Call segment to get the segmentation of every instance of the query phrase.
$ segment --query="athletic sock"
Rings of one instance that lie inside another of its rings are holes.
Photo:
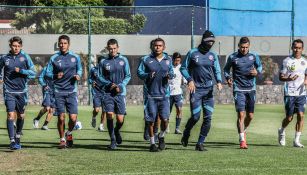
[[[114,130],[119,131],[123,125],[123,121],[122,123],[118,122],[116,122],[116,126],[115,126]]]
[[[16,132],[17,134],[21,134],[21,132],[23,128],[24,123],[24,119],[20,118],[17,118],[16,126],[17,126]]]
[[[107,126],[109,134],[111,141],[115,141],[114,127],[113,120],[114,119],[107,119]]]
[[[201,135],[200,134],[198,140],[197,144],[203,144],[205,140],[206,137]]]
[[[160,131],[159,136],[159,138],[163,138],[165,135],[166,131]]]
[[[60,138],[60,141],[66,141],[65,138]]]
[[[13,142],[15,141],[14,137],[15,133],[14,124],[14,120],[7,119],[7,128],[10,141]]]
[[[300,141],[301,132],[296,132],[295,135],[295,142],[297,143],[301,142]]]
[[[150,144],[155,144],[155,137],[150,137]]]
[[[181,121],[181,118],[176,118],[176,129],[179,129]]]
[[[72,131],[68,131],[67,130],[66,135],[72,135]]]
[[[41,120],[39,119],[45,114],[41,111],[40,111],[37,116],[37,117],[33,119],[37,120]]]
[[[285,132],[285,128],[281,127],[281,133],[284,133]]]
[[[241,141],[245,141],[244,137],[244,133],[239,133],[239,139],[240,143]]]
[[[45,121],[43,125],[43,126],[47,126],[49,122],[47,121]]]

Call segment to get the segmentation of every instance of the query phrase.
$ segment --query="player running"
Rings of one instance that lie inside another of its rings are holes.
[[[82,75],[82,68],[81,64],[80,57],[69,50],[70,44],[70,38],[66,35],[61,35],[58,39],[58,44],[60,51],[55,54],[51,57],[47,67],[46,75],[54,80],[54,88],[55,106],[56,110],[55,112],[58,117],[58,123],[57,123],[60,140],[59,148],[73,147],[73,141],[72,132],[75,126],[77,120],[78,110],[78,103],[77,90],[78,88],[77,83],[80,79]],[[69,115],[68,130],[65,134],[65,138],[64,139],[65,123],[65,108]]]
[[[262,70],[262,66],[261,61],[258,55],[254,53],[249,52],[250,40],[246,37],[242,37],[239,42],[238,47],[239,47],[238,51],[230,55],[227,60],[226,64],[224,68],[224,75],[226,79],[227,83],[229,87],[233,86],[233,93],[237,115],[237,127],[239,135],[240,149],[247,149],[248,147],[246,140],[246,132],[249,125],[254,116],[254,112],[256,93],[256,77]],[[232,67],[232,75],[231,77],[230,70]]]
[[[172,108],[174,104],[176,108],[176,123],[175,134],[182,134],[182,132],[180,130],[180,125],[182,117],[182,113],[183,97],[183,92],[181,87],[182,83],[186,83],[186,81],[183,77],[180,71],[181,63],[181,57],[180,53],[176,52],[174,52],[172,58],[173,68],[175,76],[175,78],[169,81],[170,89],[170,112],[172,112]],[[169,131],[169,126],[168,124],[167,131]]]
[[[202,41],[198,48],[195,48],[189,51],[180,69],[181,73],[188,82],[188,88],[190,92],[190,104],[191,116],[188,121],[185,127],[181,141],[182,145],[185,147],[187,146],[191,131],[194,126],[198,121],[201,113],[201,109],[203,109],[203,121],[200,132],[197,144],[196,145],[195,150],[202,151],[207,151],[204,147],[204,142],[209,132],[211,125],[211,120],[214,107],[213,90],[214,85],[214,81],[216,81],[217,89],[220,90],[222,89],[221,80],[222,82],[220,67],[218,57],[215,53],[211,52],[210,50],[216,40],[212,32],[207,30],[204,33],[202,37]]]
[[[42,87],[43,99],[42,105],[43,107],[38,114],[36,118],[33,119],[33,127],[35,128],[39,128],[39,121],[42,116],[47,112],[47,115],[44,123],[42,127],[40,128],[43,130],[49,130],[48,125],[47,127],[48,124],[51,120],[53,115],[55,104],[55,102],[53,90],[53,81],[51,77],[46,76],[46,73],[47,67],[44,67],[39,76],[39,83]]]
[[[9,40],[10,52],[2,57],[0,60],[0,81],[5,83],[3,85],[3,90],[4,98],[7,114],[7,128],[10,141],[10,149],[13,150],[21,149],[20,138],[21,138],[25,115],[25,108],[27,104],[28,91],[27,87],[27,83],[30,79],[34,79],[36,74],[35,68],[31,59],[29,55],[25,53],[22,49],[22,40],[19,36],[14,36]],[[15,112],[17,116],[16,127],[16,134],[14,128]]]
[[[297,116],[297,120],[295,128],[295,138],[293,142],[294,147],[302,148],[305,146],[300,143],[300,138],[304,123],[304,115],[306,100],[306,95],[307,75],[307,61],[302,55],[304,47],[304,43],[301,39],[293,40],[292,47],[292,56],[287,57],[283,61],[282,69],[281,69],[279,77],[280,81],[285,81],[284,88],[284,101],[285,105],[286,117],[283,119],[281,128],[278,129],[279,143],[282,147],[286,145],[285,133],[285,129],[288,125],[293,119],[293,116],[296,112]]]
[[[170,93],[168,80],[174,77],[172,62],[171,58],[163,52],[165,49],[165,43],[163,39],[157,38],[154,42],[154,46],[153,53],[142,58],[138,67],[137,74],[140,79],[144,80],[144,100],[145,120],[149,129],[150,143],[150,152],[156,152],[165,149],[165,143],[164,138],[166,131],[167,126],[170,113],[169,105],[169,99]],[[158,136],[159,143],[159,147],[155,146],[154,129],[154,124],[158,115],[161,120],[161,130]]]
[[[111,150],[117,149],[115,148],[122,143],[122,138],[120,132],[121,127],[123,126],[124,120],[124,116],[126,113],[126,86],[131,78],[130,69],[128,59],[119,53],[119,46],[117,40],[111,38],[107,43],[107,47],[109,54],[107,58],[100,61],[98,69],[98,77],[102,84],[105,88],[105,93],[103,103],[104,108],[105,106],[105,111],[107,114],[107,126],[109,134],[111,140],[111,144],[107,148]],[[116,114],[116,120],[117,120],[115,128],[114,127],[113,118],[113,114]]]

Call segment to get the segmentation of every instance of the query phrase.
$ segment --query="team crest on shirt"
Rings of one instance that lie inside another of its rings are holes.
[[[254,57],[252,56],[247,57],[250,59],[248,60],[252,60],[250,61],[254,60]]]
[[[72,57],[71,60],[71,62],[76,62],[76,58]]]
[[[301,61],[301,65],[304,66],[305,66],[306,62],[305,64],[305,61]]]
[[[20,57],[19,59],[22,63],[25,59],[24,57]]]
[[[170,61],[168,60],[166,60],[166,65],[169,65],[170,63]]]
[[[124,61],[120,61],[119,63],[122,67],[124,65]]]
[[[9,60],[6,60],[5,63],[6,66],[10,65],[9,64]]]
[[[209,55],[209,60],[213,61],[214,59],[213,55]]]
[[[292,63],[289,67],[288,65],[288,70],[292,72],[295,71],[295,63]]]

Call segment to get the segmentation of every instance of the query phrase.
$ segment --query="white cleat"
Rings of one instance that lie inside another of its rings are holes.
[[[44,125],[44,127],[43,125],[41,129],[44,130],[49,130],[48,126]]]
[[[35,129],[39,128],[39,120],[37,120],[33,119],[33,128],[37,128]]]
[[[104,131],[104,127],[103,124],[100,124],[98,128],[98,131],[103,132]]]
[[[293,147],[302,148],[304,148],[304,144],[303,146],[300,142],[293,141]]]
[[[285,132],[284,130],[283,133],[281,128],[279,128],[278,131],[278,137],[279,143],[281,146],[285,146],[286,145]]]

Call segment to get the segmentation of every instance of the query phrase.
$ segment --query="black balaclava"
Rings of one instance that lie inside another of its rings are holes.
[[[198,47],[199,51],[203,54],[205,54],[210,50],[213,45],[215,41],[215,37],[213,33],[211,31],[207,30],[206,30],[203,35],[202,38],[201,44]]]

